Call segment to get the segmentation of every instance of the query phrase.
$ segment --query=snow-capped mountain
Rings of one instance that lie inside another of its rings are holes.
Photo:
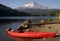
[[[33,1],[28,2],[27,4],[20,6],[17,8],[15,9],[18,11],[22,11],[28,13],[32,15],[37,15],[44,14],[48,14],[55,11],[57,11],[57,9],[54,9],[50,8],[40,5]],[[54,13],[52,13],[52,14],[53,14]]]
[[[41,9],[48,9],[48,7],[43,7],[45,6],[40,5],[33,1],[31,1],[26,4],[22,6],[18,7],[18,9],[23,8],[23,9],[26,8],[30,8]]]

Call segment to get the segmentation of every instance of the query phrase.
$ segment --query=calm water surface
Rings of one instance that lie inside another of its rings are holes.
[[[11,22],[12,21],[8,22],[2,22],[4,23],[0,22],[0,41],[57,41],[60,40],[60,37],[49,39],[44,40],[42,39],[33,39],[23,38],[13,37],[9,35],[8,36],[6,30],[7,28],[11,28],[15,29],[20,26],[20,24],[24,21],[17,21],[13,22],[15,21]],[[55,39],[56,39],[57,40],[55,40]]]
[[[1,22],[0,20],[0,41],[30,41],[31,39],[30,40],[25,38],[21,38],[13,37],[7,34],[6,30],[7,28],[11,28],[15,29],[20,26],[20,24],[24,21],[16,21],[10,22],[12,21],[8,22]]]

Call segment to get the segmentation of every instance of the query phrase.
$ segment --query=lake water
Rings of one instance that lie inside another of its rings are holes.
[[[18,21],[12,21],[6,22],[8,21],[4,22],[6,21],[0,23],[0,41],[31,41],[31,39],[21,38],[14,37],[7,34],[6,30],[7,28],[11,28],[15,29],[20,26],[20,24],[25,20],[21,21],[20,20]]]
[[[8,35],[6,31],[7,28],[11,28],[15,29],[20,26],[20,24],[25,20],[20,20],[22,19],[15,21],[17,20],[13,21],[15,20],[12,21],[12,19],[10,20],[8,19],[7,21],[6,19],[4,20],[0,19],[0,41],[50,41],[48,40],[52,41],[50,40],[55,41],[55,39],[45,39],[47,40],[39,39],[33,39],[21,38],[13,37]],[[33,19],[32,21],[35,22],[36,20],[36,22],[40,20]],[[57,39],[59,39],[58,37]],[[1,20],[2,20],[2,21],[1,22]]]
[[[48,18],[52,19],[55,19],[55,16],[25,16],[21,17],[0,17],[0,19],[50,19]]]
[[[6,31],[7,28],[12,28],[17,29],[15,28],[19,27],[22,22],[22,21],[15,22],[17,21],[11,22],[11,20],[8,24],[8,22],[4,22],[0,23],[0,41],[15,41],[15,39],[12,39],[13,37],[12,38],[8,36],[7,32]]]

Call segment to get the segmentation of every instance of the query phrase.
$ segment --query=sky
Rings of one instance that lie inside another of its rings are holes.
[[[9,7],[15,9],[13,8],[18,8],[18,7],[23,5],[28,2],[32,0],[0,0],[0,4],[2,4]],[[35,2],[43,6],[46,6],[52,8],[60,9],[60,0],[34,0]]]

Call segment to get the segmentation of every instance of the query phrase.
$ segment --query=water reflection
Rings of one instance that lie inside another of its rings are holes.
[[[17,22],[6,22],[0,23],[0,41],[15,41],[15,40],[7,36],[7,34],[6,29],[9,28],[14,28],[15,29],[19,26],[21,26],[19,25],[23,22],[19,21]]]
[[[0,23],[0,41],[59,41],[60,39],[60,37],[53,38],[44,40],[42,39],[34,39],[22,38],[11,36],[8,35],[6,31],[7,28],[11,28],[16,29],[19,25],[20,27],[20,24],[24,21],[18,21],[14,22],[6,22]],[[33,19],[33,21],[34,21],[34,20]]]
[[[17,41],[30,41],[30,39],[26,38],[22,38],[9,35],[8,36],[12,39],[13,39]]]
[[[55,16],[24,16],[22,17],[0,17],[0,19],[55,19]]]

